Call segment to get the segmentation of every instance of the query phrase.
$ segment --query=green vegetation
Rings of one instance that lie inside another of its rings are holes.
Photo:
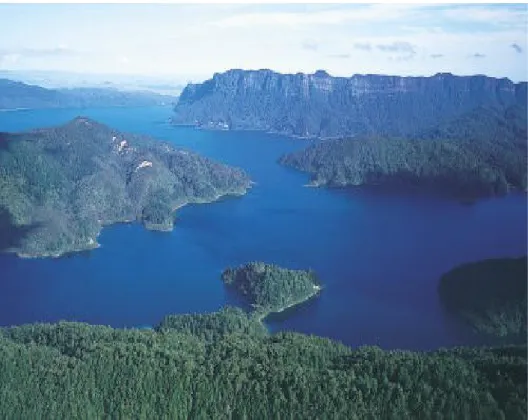
[[[462,265],[455,268],[442,276],[439,285],[439,293],[442,301],[447,308],[461,315],[478,331],[501,337],[517,338],[522,342],[526,342],[527,326],[527,257],[510,259],[491,259]]]
[[[79,323],[34,324],[0,330],[0,418],[116,418],[227,419],[231,418],[412,419],[526,419],[526,346],[497,348],[441,350],[429,353],[386,351],[373,347],[365,347],[355,350],[328,339],[291,333],[273,335],[246,333],[247,315],[227,308],[219,314],[208,316],[172,316],[169,323],[155,330],[125,330]]]
[[[38,109],[43,108],[72,108],[95,107],[120,107],[168,105],[176,101],[175,97],[143,91],[122,91],[111,88],[84,88],[50,89],[11,80],[0,78],[0,110],[26,108]]]
[[[3,250],[26,256],[57,256],[67,252],[89,249],[97,246],[96,238],[102,227],[113,223],[140,220],[150,229],[172,230],[174,209],[188,203],[211,202],[226,194],[242,195],[250,185],[249,177],[241,170],[217,163],[191,152],[175,148],[166,143],[147,138],[119,132],[89,119],[80,117],[62,126],[14,134],[0,133],[0,232],[7,232],[8,237],[2,239]]]
[[[226,284],[234,287],[247,298],[257,311],[261,318],[272,312],[278,312],[302,302],[317,294],[320,289],[319,282],[315,273],[311,271],[285,269],[275,265],[258,262],[252,262],[237,268],[227,268],[222,275],[222,280]]]
[[[263,337],[267,334],[267,330],[262,323],[258,321],[255,317],[249,316],[242,309],[233,307],[226,307],[217,312],[211,313],[185,314],[183,315],[170,315],[164,318],[156,330],[163,332],[174,331],[182,333],[187,333],[209,342],[218,339],[224,335],[238,333],[255,337]]]
[[[479,109],[425,133],[416,138],[403,139],[391,138],[361,137],[320,142],[301,151],[284,156],[280,159],[281,163],[312,174],[312,184],[334,186],[384,185],[415,188],[447,195],[462,199],[474,199],[484,196],[504,194],[513,188],[527,190],[526,108],[512,107],[502,114],[492,110]]]

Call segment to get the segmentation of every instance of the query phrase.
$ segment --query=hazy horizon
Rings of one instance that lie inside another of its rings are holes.
[[[258,70],[264,68],[283,73],[312,73],[322,68],[333,76],[349,77],[355,74],[382,74],[404,76],[427,76],[447,72],[459,75],[482,74],[495,77],[506,77],[516,82],[527,80],[527,5],[410,4],[404,5],[381,4],[297,5],[276,4],[258,5],[149,5],[59,4],[55,5],[3,4],[0,9],[4,21],[2,30],[10,35],[0,38],[0,70],[21,74],[25,72],[62,72],[94,78],[105,77],[112,79],[131,77],[164,80],[177,84],[207,80],[215,73],[234,68]]]

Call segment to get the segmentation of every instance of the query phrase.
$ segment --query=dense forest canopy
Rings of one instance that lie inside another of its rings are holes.
[[[416,353],[405,351],[384,351],[375,347],[365,347],[353,350],[329,339],[292,333],[269,335],[261,331],[247,331],[248,318],[242,311],[227,308],[217,314],[172,316],[154,330],[122,329],[68,322],[27,325],[0,329],[0,416],[6,418],[213,418],[217,419],[240,418],[425,419],[526,419],[526,346],[494,348],[441,350],[429,353]]]
[[[526,190],[527,182],[526,108],[514,106],[503,112],[492,109],[480,108],[451,121],[437,126],[414,137],[407,138],[367,137],[321,141],[303,150],[286,155],[279,159],[281,163],[312,174],[312,184],[334,186],[385,185],[417,188],[421,190],[440,193],[462,199],[472,199],[484,196],[504,194],[512,189]]]
[[[87,118],[79,117],[62,126],[12,134],[0,133],[0,230],[9,233],[11,239],[4,239],[5,250],[31,256],[59,255],[66,252],[92,248],[97,245],[96,238],[102,226],[118,222],[139,220],[152,229],[170,230],[173,224],[173,212],[177,207],[190,203],[211,202],[226,194],[242,195],[250,185],[249,177],[242,171],[213,161],[186,150],[175,148],[169,144],[145,137],[122,133]]]
[[[182,333],[187,333],[205,340],[210,341],[227,334],[239,333],[257,337],[262,337],[266,335],[267,331],[264,325],[256,317],[246,314],[242,309],[228,306],[216,312],[178,315],[169,315],[164,318],[157,328],[158,331],[164,332],[172,330]]]
[[[308,270],[294,270],[283,268],[273,264],[268,264],[261,262],[252,262],[236,268],[227,268],[221,276],[225,284],[232,286],[248,299],[255,309],[264,315],[270,312],[278,312],[288,307],[304,301],[315,295],[320,290],[319,281],[314,271]]]
[[[439,293],[442,301],[447,308],[462,316],[475,327],[478,331],[502,337],[510,336],[522,342],[526,342],[527,326],[527,285],[528,281],[527,264],[527,257],[513,258],[492,259],[464,264],[453,269],[442,276],[439,285]]]

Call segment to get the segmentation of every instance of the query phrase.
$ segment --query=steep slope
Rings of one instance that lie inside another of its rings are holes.
[[[174,110],[173,122],[177,124],[188,124],[210,128],[255,129],[306,137],[342,137],[363,134],[394,135],[407,135],[427,128],[481,106],[495,107],[501,110],[526,100],[527,84],[523,83],[516,84],[507,79],[499,79],[482,76],[461,77],[448,74],[440,74],[430,77],[405,77],[374,75],[355,75],[349,78],[329,76],[325,71],[319,71],[314,74],[281,74],[268,70],[249,71],[239,70],[230,70],[200,84],[190,84],[184,89]]]
[[[174,209],[189,203],[211,202],[226,194],[243,195],[251,183],[246,174],[240,170],[220,164],[185,150],[175,149],[171,145],[148,138],[122,133],[86,118],[80,117],[63,126],[14,134],[0,133],[0,206],[7,214],[0,218],[4,225],[3,230],[9,232],[15,239],[7,242],[9,251],[32,256],[60,255],[65,252],[92,248],[97,245],[96,238],[103,225],[140,219],[148,228],[167,230],[172,229]]]

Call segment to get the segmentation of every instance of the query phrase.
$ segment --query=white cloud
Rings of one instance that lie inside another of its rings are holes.
[[[445,17],[451,20],[469,23],[480,23],[494,25],[498,25],[510,27],[525,27],[527,23],[526,9],[516,8],[497,8],[496,5],[483,5],[481,6],[462,6],[444,10],[440,13]]]
[[[245,13],[225,18],[211,22],[211,25],[225,28],[230,27],[283,26],[287,26],[291,27],[298,26],[325,25],[338,25],[355,22],[364,23],[373,22],[394,21],[419,12],[424,6],[413,6],[384,4],[382,5],[372,5],[360,7],[356,5],[352,8],[345,9],[341,8],[320,11],[298,12],[275,12]]]
[[[71,49],[64,45],[58,45],[60,46],[49,48],[25,48],[7,49],[0,49],[0,54],[5,55],[13,55],[18,56],[18,58],[50,57],[75,55],[77,52]]]
[[[373,50],[372,49],[372,45],[368,42],[363,42],[365,43],[356,43],[354,44],[354,48],[358,50],[369,51]]]
[[[318,41],[316,41],[312,39],[305,39],[302,43],[302,48],[306,50],[315,51],[317,51],[319,46],[317,42]]]
[[[9,67],[13,65],[17,64],[21,57],[20,54],[14,54],[10,53],[4,54],[0,53],[0,66],[5,67]]]
[[[18,20],[0,5],[3,22],[0,31],[0,64],[3,68],[60,70],[99,73],[110,71],[144,75],[157,74],[192,77],[196,81],[230,68],[269,68],[284,72],[311,72],[322,68],[335,75],[346,76],[356,73],[375,73],[413,75],[424,75],[447,71],[462,74],[480,73],[526,80],[527,66],[524,54],[515,54],[513,43],[523,50],[527,48],[527,28],[519,23],[526,20],[526,8],[494,5],[395,5],[387,4],[365,5],[267,5],[238,6],[194,5],[128,5],[124,6],[94,5],[57,5],[42,9],[42,13],[30,13],[32,5],[19,6]],[[476,52],[486,55],[487,59],[474,61],[467,58]],[[141,37],[136,36],[140,27]]]

